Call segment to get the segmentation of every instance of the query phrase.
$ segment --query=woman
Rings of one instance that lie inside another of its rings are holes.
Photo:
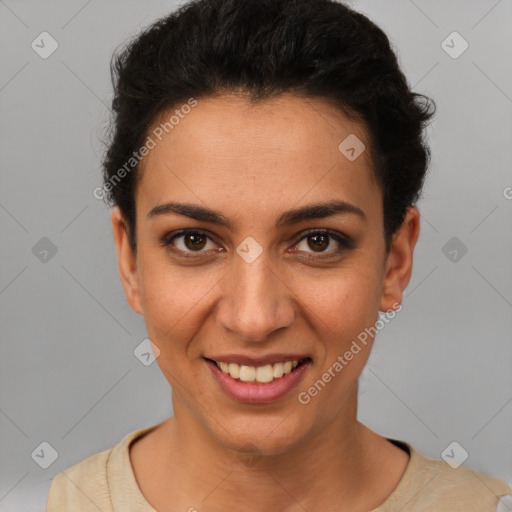
[[[433,114],[433,102],[409,89],[385,34],[363,15],[331,0],[196,0],[149,27],[116,58],[114,69],[114,133],[104,164],[104,188],[96,192],[113,204],[112,223],[122,284],[132,310],[143,315],[157,363],[172,388],[174,416],[160,423],[128,434],[114,448],[94,455],[54,477],[46,510],[159,511],[379,511],[496,511],[511,491],[505,482],[444,461],[427,458],[407,443],[381,436],[357,421],[358,379],[370,355],[380,310],[390,318],[400,309],[403,292],[410,280],[414,249],[419,233],[419,213],[415,205],[421,191],[430,156],[422,131]]]

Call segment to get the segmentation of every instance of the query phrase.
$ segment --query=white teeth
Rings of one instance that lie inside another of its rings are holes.
[[[223,370],[225,374],[226,373],[229,373],[231,377],[235,379],[239,379],[240,373],[240,367],[238,364],[234,363],[230,363],[229,366],[229,371],[227,372]]]
[[[241,381],[246,382],[253,382],[256,378],[256,369],[257,368],[248,366],[242,365],[240,367],[240,373],[239,377]]]
[[[273,365],[273,376],[274,378],[278,378],[282,377],[284,373],[283,368],[283,363],[277,363]]]
[[[252,382],[267,383],[279,378],[289,373],[298,366],[299,362],[297,359],[292,361],[279,362],[272,365],[270,364],[258,367],[242,365],[236,363],[216,362],[217,366],[226,374],[229,374],[232,378],[240,380],[244,382]]]
[[[256,380],[259,382],[264,383],[271,382],[273,379],[273,370],[272,365],[269,364],[264,366],[256,368]]]

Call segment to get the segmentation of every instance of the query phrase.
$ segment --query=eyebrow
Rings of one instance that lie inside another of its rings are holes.
[[[358,216],[366,222],[367,218],[363,210],[352,204],[342,200],[335,200],[323,203],[310,204],[300,208],[287,211],[281,214],[276,222],[276,228],[281,228],[287,226],[293,225],[305,220],[320,219],[342,214],[354,214]],[[200,221],[211,223],[231,229],[233,226],[230,220],[218,211],[197,205],[185,203],[169,202],[154,207],[147,215],[147,218],[154,218],[155,216],[173,213],[191,218]]]

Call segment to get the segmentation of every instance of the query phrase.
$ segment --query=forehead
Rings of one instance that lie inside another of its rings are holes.
[[[280,212],[287,205],[341,199],[360,206],[365,203],[365,210],[374,209],[377,215],[381,207],[381,194],[373,174],[368,137],[363,125],[348,118],[328,101],[285,94],[276,98],[252,104],[244,97],[229,95],[199,99],[195,107],[183,110],[179,117],[175,115],[172,123],[165,124],[180,106],[162,113],[148,132],[156,144],[144,158],[140,169],[141,177],[136,193],[137,210],[145,214],[158,203],[176,200],[184,200],[213,207],[226,207],[230,205],[250,211],[253,206],[259,211]]]

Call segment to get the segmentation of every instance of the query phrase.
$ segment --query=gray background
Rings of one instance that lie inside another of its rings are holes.
[[[158,423],[172,413],[170,388],[155,364],[144,366],[132,353],[146,336],[143,319],[129,308],[120,285],[108,209],[91,193],[100,183],[101,140],[107,123],[110,95],[109,58],[117,45],[178,4],[171,1],[28,1],[0,0],[0,87],[1,129],[0,222],[2,232],[0,282],[1,353],[0,362],[0,511],[44,510],[50,481],[58,472],[94,453],[111,447],[130,431]],[[407,78],[415,90],[432,96],[438,104],[437,118],[428,130],[433,159],[420,209],[422,224],[411,281],[406,291],[403,310],[379,334],[370,361],[361,378],[360,420],[381,434],[409,442],[425,454],[436,459],[454,439],[470,453],[464,465],[512,482],[512,321],[512,199],[511,144],[512,114],[512,1],[373,1],[352,1],[352,5],[381,26],[393,42]],[[48,59],[42,59],[30,46],[42,31],[48,31],[60,46]],[[448,55],[440,43],[456,30],[470,45],[457,59]],[[30,455],[45,441],[55,448],[59,457],[45,470]],[[33,248],[45,236],[57,247],[56,255],[34,255]],[[456,262],[447,251],[457,249]]]

